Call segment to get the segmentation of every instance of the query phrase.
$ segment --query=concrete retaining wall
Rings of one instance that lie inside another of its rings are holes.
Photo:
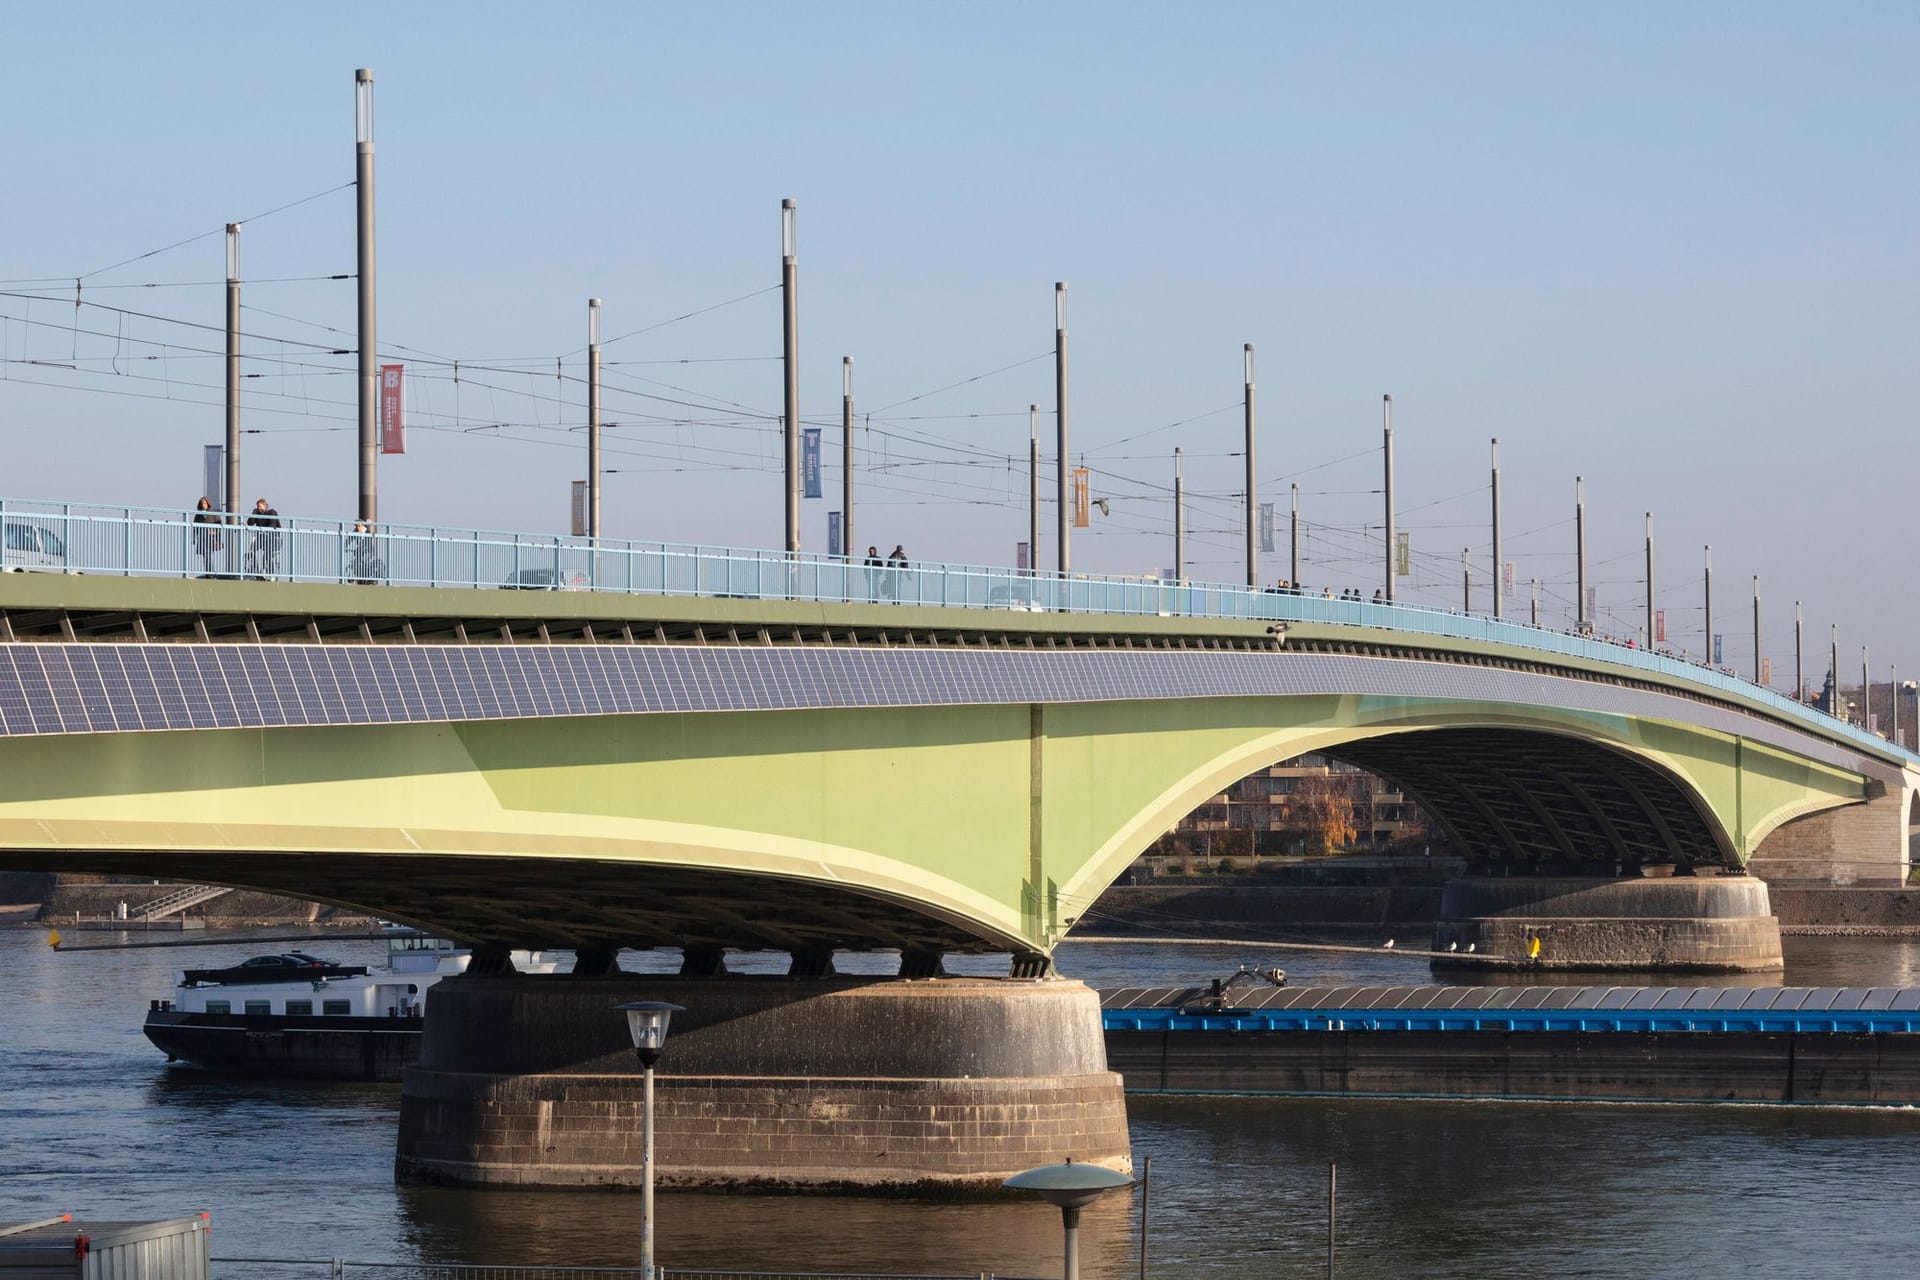
[[[1908,849],[1908,802],[1903,788],[1893,787],[1864,804],[1855,804],[1802,816],[1780,826],[1761,841],[1748,866],[1753,874],[1780,886],[1899,886],[1906,882]]]
[[[1900,889],[1787,887],[1770,886],[1770,895],[1776,916],[1783,927],[1878,928],[1920,928],[1920,891]]]
[[[355,920],[367,919],[359,912],[347,912],[294,898],[248,890],[238,890],[189,909],[185,915],[219,922],[310,923],[337,918]],[[132,908],[177,892],[182,886],[176,883],[144,884],[73,884],[56,886],[43,902],[41,918],[57,923],[62,917],[70,919],[77,910],[83,917],[111,917],[122,900]]]
[[[1439,884],[1382,887],[1274,885],[1232,881],[1202,885],[1135,885],[1110,887],[1084,916],[1081,931],[1089,933],[1120,932],[1130,928],[1164,934],[1183,931],[1206,932],[1230,925],[1238,936],[1256,937],[1261,930],[1280,932],[1305,926],[1370,928],[1432,921],[1438,913],[1442,890]]]

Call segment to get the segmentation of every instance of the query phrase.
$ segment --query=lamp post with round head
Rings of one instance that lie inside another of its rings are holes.
[[[1078,1234],[1080,1210],[1108,1191],[1133,1184],[1131,1177],[1098,1165],[1069,1163],[1029,1169],[1006,1179],[1003,1185],[1009,1188],[1034,1192],[1061,1209],[1064,1234],[1064,1280],[1079,1280]]]
[[[654,1126],[653,1073],[661,1054],[672,1014],[682,1011],[682,1006],[656,1001],[633,1001],[616,1006],[626,1014],[632,1043],[643,1070],[643,1167],[641,1256],[643,1280],[653,1280],[655,1273],[653,1240]]]

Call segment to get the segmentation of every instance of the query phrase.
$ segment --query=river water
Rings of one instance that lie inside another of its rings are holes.
[[[1152,1157],[1150,1275],[1207,1278],[1324,1276],[1326,1165],[1339,1162],[1339,1276],[1529,1280],[1534,1277],[1877,1277],[1919,1274],[1910,1216],[1920,1199],[1920,1110],[1225,1099],[1130,1100],[1136,1164]],[[53,954],[37,929],[0,929],[0,1222],[71,1212],[99,1219],[212,1214],[217,1256],[636,1265],[638,1197],[623,1194],[410,1189],[390,1179],[399,1086],[311,1085],[217,1076],[166,1063],[139,1032],[149,998],[167,994],[175,967],[227,963],[275,946]],[[1059,1215],[1047,1206],[662,1194],[656,1236],[663,1266],[1059,1275]],[[1294,982],[1426,982],[1421,961],[1387,954],[1319,957],[1236,947],[1063,944],[1060,968],[1097,986],[1184,984],[1230,973],[1242,963],[1285,966]],[[1920,985],[1920,943],[1874,939],[1789,939],[1787,982],[1814,985]],[[1085,1276],[1138,1275],[1139,1188],[1090,1208],[1083,1229]],[[326,1269],[226,1264],[215,1275],[323,1279]],[[324,953],[373,961],[378,943],[326,942]]]

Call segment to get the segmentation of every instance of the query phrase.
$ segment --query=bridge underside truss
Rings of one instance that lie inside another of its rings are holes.
[[[839,887],[731,872],[581,859],[314,854],[272,856],[202,852],[166,854],[101,851],[76,855],[7,854],[7,864],[22,869],[63,870],[83,863],[90,871],[220,881],[366,911],[483,946],[600,950],[661,948],[769,950],[803,954],[848,950],[973,953],[1006,949],[905,904]]]
[[[1563,874],[1614,874],[1646,864],[1738,866],[1733,850],[1689,789],[1656,768],[1621,753],[1570,737],[1505,729],[1462,728],[1383,736],[1345,744],[1327,753],[1392,781],[1418,802],[1478,870],[1492,863]]]

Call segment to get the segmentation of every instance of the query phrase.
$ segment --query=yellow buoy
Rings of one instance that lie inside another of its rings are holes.
[[[48,939],[48,945],[53,948],[57,949],[61,943],[61,936],[56,929],[50,929]]]

